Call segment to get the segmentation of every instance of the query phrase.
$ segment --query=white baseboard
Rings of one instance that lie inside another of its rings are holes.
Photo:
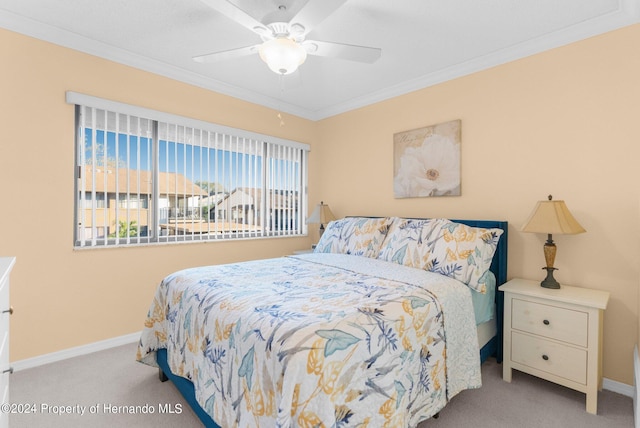
[[[603,390],[607,390],[629,397],[633,397],[635,392],[634,387],[631,385],[605,378],[603,378]]]
[[[137,342],[142,332],[138,332],[84,345],[66,349],[64,350],[26,359],[16,361],[11,363],[12,368],[16,371],[23,370],[71,358],[128,344]]]

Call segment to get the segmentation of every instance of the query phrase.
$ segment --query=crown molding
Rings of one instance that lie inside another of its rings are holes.
[[[238,99],[309,119],[313,116],[313,112],[306,110],[294,105],[235,86],[159,61],[104,43],[16,14],[0,9],[0,27],[18,33],[44,41],[118,63],[209,90]]]
[[[579,23],[490,53],[425,75],[366,95],[325,109],[314,112],[314,120],[319,120],[360,108],[461,77],[468,75],[552,49],[566,45],[640,22],[640,0],[620,0],[618,8],[614,11]]]
[[[311,110],[229,84],[155,60],[52,26],[0,9],[0,27],[55,44],[169,78],[259,105],[314,121],[320,120],[425,88],[551,49],[562,46],[600,34],[640,22],[640,0],[619,0],[618,8],[609,13],[579,23],[490,53],[449,67],[432,72],[420,77],[370,93],[324,109]]]

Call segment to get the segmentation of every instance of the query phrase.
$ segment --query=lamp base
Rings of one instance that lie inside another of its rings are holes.
[[[541,287],[552,289],[560,289],[561,287],[559,283],[554,279],[553,275],[553,271],[558,269],[552,267],[545,267],[541,269],[546,269],[547,271],[547,277],[540,283]]]

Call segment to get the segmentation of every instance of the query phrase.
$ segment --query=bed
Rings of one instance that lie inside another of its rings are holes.
[[[502,302],[498,293],[491,292],[506,281],[507,222],[487,221],[352,217],[330,222],[313,253],[270,259],[188,269],[168,275],[159,286],[150,307],[138,348],[137,361],[160,368],[161,380],[171,379],[205,425],[215,427],[252,426],[337,426],[414,426],[437,413],[461,390],[481,387],[480,362],[492,355],[500,360]]]

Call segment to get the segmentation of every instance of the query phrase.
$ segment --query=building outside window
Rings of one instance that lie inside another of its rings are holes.
[[[74,246],[89,247],[301,235],[306,234],[307,180],[307,158],[309,147],[305,144],[244,131],[69,92],[66,101],[76,105],[76,222]]]

